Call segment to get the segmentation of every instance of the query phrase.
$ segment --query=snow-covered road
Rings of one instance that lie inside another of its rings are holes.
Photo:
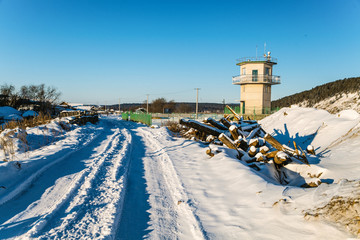
[[[116,117],[103,117],[99,124],[76,128],[66,133],[64,137],[53,143],[18,156],[23,159],[21,170],[15,169],[9,162],[0,166],[0,184],[7,188],[0,188],[0,239],[140,239],[144,238],[155,239],[323,239],[345,239],[352,236],[333,225],[321,221],[315,222],[305,220],[302,211],[311,206],[311,199],[320,199],[324,192],[336,192],[324,187],[318,190],[279,185],[260,172],[255,171],[235,158],[235,152],[224,147],[210,146],[220,152],[210,159],[205,153],[208,145],[172,136],[166,128],[153,129],[137,123],[122,121]]]
[[[24,188],[13,198],[3,204],[0,209],[1,223],[0,234],[1,238],[18,237],[18,238],[71,239],[85,238],[92,239],[115,235],[114,225],[118,224],[121,214],[121,206],[123,202],[127,177],[132,138],[130,133],[117,120],[103,120],[101,131],[97,129],[99,135],[84,134],[79,144],[85,144],[79,148],[75,143],[63,158],[62,148],[60,148],[47,158],[58,157],[57,161],[32,179],[31,184]],[[43,148],[40,153],[48,150]]]

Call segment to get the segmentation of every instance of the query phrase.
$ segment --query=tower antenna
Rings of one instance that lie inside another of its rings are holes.
[[[266,41],[264,44],[264,56],[266,56]]]
[[[256,45],[256,59],[257,61],[257,57],[258,45]]]

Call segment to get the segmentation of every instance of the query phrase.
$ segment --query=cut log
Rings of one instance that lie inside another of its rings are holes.
[[[289,156],[284,152],[283,151],[279,151],[275,156],[274,159],[274,163],[275,163],[279,165],[283,164],[285,162],[289,159]]]
[[[250,146],[258,147],[259,145],[259,141],[256,137],[255,139],[251,139],[249,142],[249,146],[252,147]]]
[[[265,141],[272,145],[274,148],[280,151],[283,151],[283,147],[281,143],[280,143],[274,138],[269,134],[267,133],[264,137]]]
[[[231,111],[235,118],[239,121],[241,120],[241,118],[232,108],[227,105],[225,106]]]
[[[218,136],[222,133],[222,131],[216,128],[209,126],[206,125],[193,120],[180,119],[179,123],[182,125],[183,125],[196,129],[201,132],[205,133],[208,135],[212,135],[217,137]]]
[[[225,127],[230,128],[231,124],[226,118],[221,118],[220,121]]]
[[[310,154],[315,155],[315,151],[313,146],[312,145],[308,145],[307,148],[307,152]]]
[[[274,156],[280,151],[277,150],[275,151],[273,151],[266,154],[266,157],[269,159],[276,157]]]
[[[218,138],[221,141],[229,148],[237,150],[238,154],[239,154],[238,157],[239,159],[245,154],[240,151],[242,150],[237,149],[237,148],[231,139],[223,133],[221,133]]]
[[[263,154],[267,154],[269,150],[270,149],[266,146],[261,146],[263,147],[260,147],[259,151]]]
[[[260,152],[258,152],[255,156],[256,160],[259,161],[264,161],[265,160],[265,156]]]
[[[247,137],[246,136],[247,140],[248,140],[253,138],[257,135],[261,128],[259,125],[258,127],[257,127],[251,131]]]
[[[241,124],[240,130],[241,129],[243,131],[251,131],[256,128],[259,127],[259,124],[255,123],[256,124]]]
[[[239,148],[240,148],[245,151],[247,150],[249,146],[247,142],[244,138],[240,137],[239,137],[237,141],[237,145],[235,145]]]
[[[248,153],[250,157],[254,157],[256,155],[257,151],[257,150],[255,146],[251,146]]]
[[[210,135],[206,138],[206,142],[209,142],[210,143],[214,141],[215,139],[216,138],[212,135]]]
[[[228,130],[228,128],[221,123],[217,121],[212,118],[207,118],[206,117],[205,122],[210,124],[214,127],[219,129],[220,130]]]
[[[229,129],[230,132],[234,140],[237,140],[239,137],[238,129],[235,125],[231,125]]]
[[[218,139],[224,143],[227,147],[233,149],[238,150],[237,148],[231,139],[223,133],[221,133],[218,137]]]
[[[292,149],[289,147],[285,145],[281,145],[278,141],[269,134],[266,134],[264,137],[265,140],[275,148],[280,151],[282,151],[297,159],[306,164],[309,165],[309,163],[306,157],[306,155],[302,150],[300,146],[299,147],[302,153],[302,155],[299,155],[296,150]]]

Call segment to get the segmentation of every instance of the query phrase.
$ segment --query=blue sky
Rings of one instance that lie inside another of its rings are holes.
[[[177,101],[195,101],[196,93],[195,88],[201,88],[199,95],[200,102],[236,102],[240,94],[239,86],[232,85],[232,76],[239,75],[239,67],[235,65],[237,57],[254,56],[258,45],[258,55],[263,54],[265,41],[266,47],[279,62],[274,68],[274,74],[281,76],[282,85],[273,86],[272,99],[277,99],[300,91],[307,90],[324,83],[349,77],[360,76],[360,0],[304,0],[300,1],[284,0],[268,1],[160,0],[133,1],[89,0],[0,0],[0,83],[7,83],[17,86],[44,83],[58,88],[62,93],[62,99],[71,102],[78,102],[98,104],[111,104],[121,102],[144,102],[148,93],[151,100],[161,97]]]

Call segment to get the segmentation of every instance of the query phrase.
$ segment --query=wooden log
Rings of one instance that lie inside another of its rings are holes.
[[[221,123],[217,121],[212,118],[206,118],[205,121],[206,122],[210,124],[214,127],[219,129],[220,130],[228,130],[228,128]]]
[[[241,119],[241,118],[230,106],[226,105],[226,106],[238,121],[242,120]]]
[[[182,125],[184,125],[198,130],[198,131],[206,133],[208,135],[212,135],[218,137],[222,132],[222,131],[216,128],[209,126],[206,125],[193,120],[180,119],[179,123]]]
[[[229,128],[231,125],[231,123],[225,118],[221,118],[220,121],[225,127]]]
[[[274,148],[280,151],[283,151],[284,148],[283,147],[281,143],[280,143],[274,138],[269,134],[267,133],[264,137],[265,141],[272,145]]]
[[[218,139],[224,143],[227,147],[233,149],[238,150],[237,148],[230,138],[223,133],[221,133],[218,137]]]
[[[277,150],[275,151],[273,151],[266,154],[266,157],[269,159],[274,158],[278,151],[279,152],[278,150]]]
[[[258,123],[253,123],[255,124],[248,124],[244,125],[246,124],[241,124],[240,129],[243,131],[251,131],[256,128],[260,126],[259,125]]]
[[[215,139],[216,138],[212,135],[210,135],[206,138],[206,142],[209,142],[210,143],[214,141]]]
[[[237,149],[237,148],[231,139],[223,133],[221,133],[218,138],[221,142],[222,142],[228,147],[232,149],[233,149],[237,150],[238,154],[238,158],[240,159],[244,154],[241,150]]]
[[[237,140],[239,137],[239,135],[237,127],[235,125],[231,125],[229,129],[230,132],[234,140]]]
[[[309,165],[309,163],[306,157],[306,155],[302,150],[300,146],[299,147],[302,153],[302,155],[298,155],[298,154],[295,150],[290,148],[290,147],[283,145],[280,143],[274,138],[269,134],[266,134],[264,137],[265,141],[266,141],[279,151],[283,151],[288,154],[299,160],[304,163],[308,165]]]
[[[254,157],[256,155],[257,151],[256,147],[255,146],[251,146],[248,152],[248,153],[250,157]]]
[[[312,145],[308,145],[307,148],[307,152],[310,154],[315,155],[315,151],[313,146]]]
[[[277,152],[277,153],[274,158],[274,163],[275,163],[279,165],[283,164],[285,162],[289,159],[289,157],[285,152],[281,151]]]
[[[252,147],[250,146],[258,147],[259,145],[259,141],[256,137],[255,139],[251,139],[249,142],[249,146]]]
[[[264,146],[260,147],[259,151],[263,154],[267,154],[269,152],[269,148],[267,146]]]
[[[245,151],[247,150],[249,146],[247,142],[244,138],[240,137],[237,139],[237,145],[235,145],[239,148],[240,148]]]
[[[265,161],[266,159],[266,157],[260,152],[258,152],[255,156],[256,160],[259,161]]]
[[[247,138],[247,140],[254,138],[258,133],[259,132],[261,128],[260,125],[259,126],[253,129],[246,138]]]
[[[260,131],[258,133],[259,137],[263,138],[266,134],[265,130],[262,129],[262,127],[260,127]]]

